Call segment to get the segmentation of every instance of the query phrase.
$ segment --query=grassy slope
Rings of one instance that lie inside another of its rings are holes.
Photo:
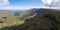
[[[13,15],[15,14],[11,13],[2,13],[4,14],[0,13],[0,21],[1,21],[5,22],[1,25],[0,24],[0,28],[7,26],[11,26],[16,24],[17,25],[21,24],[25,21],[21,21],[18,19],[19,18]],[[7,17],[7,19],[3,19],[2,17],[6,15]]]
[[[0,30],[60,30],[60,11],[57,11],[53,9],[36,9],[38,10],[33,9],[35,12],[36,13],[38,14],[32,18],[28,19],[26,19],[25,23],[21,25],[8,27],[3,28]],[[31,12],[31,11],[30,10],[30,12]],[[54,22],[55,22],[55,23],[54,24]],[[53,24],[52,25],[52,23],[53,23]]]

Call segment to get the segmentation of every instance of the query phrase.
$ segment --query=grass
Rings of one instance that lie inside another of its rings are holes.
[[[20,20],[17,18],[21,16],[19,16],[17,17],[12,14],[0,14],[0,21],[1,21],[5,22],[1,25],[0,24],[0,28],[8,26],[14,25],[17,24],[15,25],[19,25],[25,22],[23,21],[25,20]],[[2,17],[6,15],[7,17],[7,19],[3,19]]]

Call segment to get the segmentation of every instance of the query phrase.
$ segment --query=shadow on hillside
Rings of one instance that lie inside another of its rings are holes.
[[[42,17],[42,18],[41,17],[38,17],[39,15],[35,16],[34,18],[31,18],[31,19],[27,19],[24,24],[18,26],[5,27],[5,28],[3,28],[1,30],[58,30],[58,28],[57,28],[58,24],[60,23],[56,21],[55,17],[52,17],[50,15],[44,15],[45,17]],[[39,18],[41,18],[40,20]],[[50,25],[48,23],[50,23]],[[48,22],[48,21],[50,21]],[[37,17],[37,18],[36,18]],[[46,18],[47,18],[47,19]]]
[[[47,11],[46,9],[47,13],[43,13],[43,10],[42,12],[38,12],[36,16],[32,18],[28,19],[26,19],[25,23],[17,26],[14,25],[10,27],[6,27],[0,29],[2,30],[60,30],[60,20],[59,22],[60,19],[59,18],[60,16],[57,15],[60,15],[60,13],[56,14],[54,11],[50,12],[52,11]],[[45,12],[45,9],[41,9],[44,10]],[[39,10],[38,9],[38,11],[39,11]],[[53,13],[53,14],[52,15],[52,13]]]

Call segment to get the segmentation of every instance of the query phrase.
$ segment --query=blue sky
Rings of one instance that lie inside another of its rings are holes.
[[[10,0],[9,3],[10,1],[11,5],[20,6],[32,6],[32,5],[36,6],[40,6],[42,4],[41,1],[42,0]]]
[[[9,9],[7,10],[14,9],[26,9],[37,8],[41,8],[42,7],[43,8],[48,7],[46,8],[52,7],[56,7],[60,8],[60,0],[0,0],[0,9]],[[58,5],[57,6],[57,4],[58,4]]]
[[[43,4],[41,0],[5,0],[7,1],[2,0],[4,1],[3,4],[0,0],[1,4],[0,2],[1,6],[0,4],[0,9],[25,9],[34,8],[38,8],[42,6],[43,6]]]

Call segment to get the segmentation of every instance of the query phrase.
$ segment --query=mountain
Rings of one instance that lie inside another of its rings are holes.
[[[13,13],[11,10],[0,10],[0,14],[2,14]]]
[[[1,29],[2,30],[60,30],[60,11],[59,11],[56,9],[47,9],[42,8],[38,9],[31,9],[25,12],[28,12],[32,14],[32,15],[36,13],[37,13],[36,16],[32,17],[33,18],[26,19],[25,23],[17,26],[6,27]]]
[[[6,14],[11,13],[9,14],[16,12],[16,11],[21,12],[23,11],[21,10],[0,10],[0,14]]]

